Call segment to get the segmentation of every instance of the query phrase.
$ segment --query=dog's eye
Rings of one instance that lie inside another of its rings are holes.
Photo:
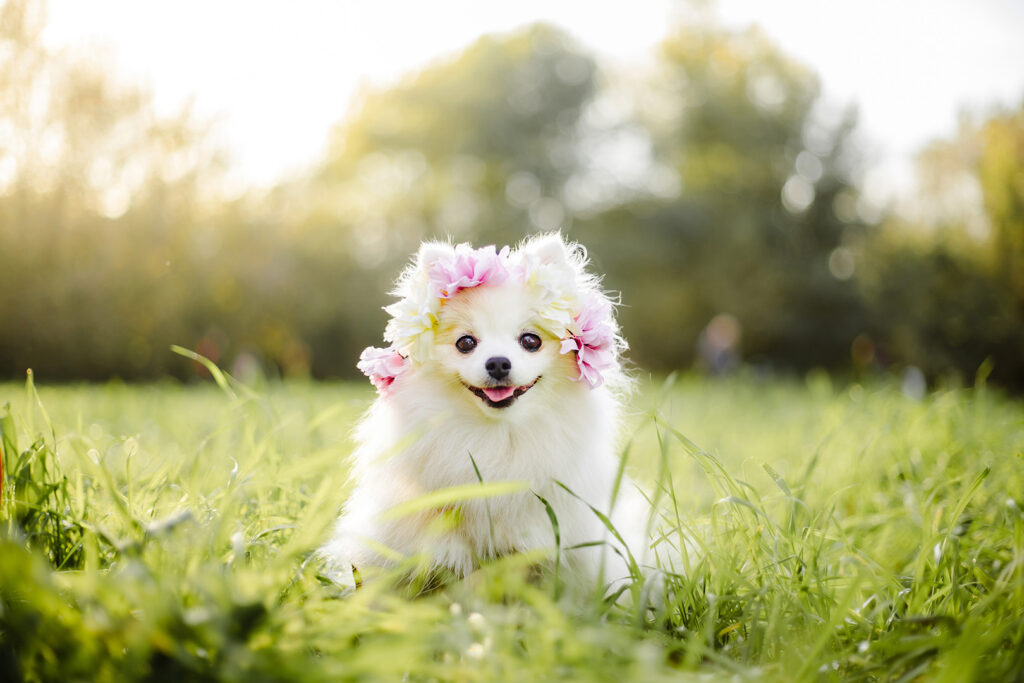
[[[473,337],[469,335],[466,335],[459,338],[455,343],[456,348],[460,353],[467,354],[474,350],[477,345],[477,340]]]
[[[534,352],[540,349],[542,342],[538,335],[531,333],[524,333],[519,339],[520,344],[527,352]]]

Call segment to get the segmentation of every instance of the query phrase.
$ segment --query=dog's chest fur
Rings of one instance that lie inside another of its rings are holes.
[[[376,405],[361,428],[355,475],[358,483],[349,508],[356,515],[347,515],[353,533],[386,540],[391,548],[408,555],[422,550],[424,539],[434,537],[433,549],[439,561],[460,574],[471,570],[481,558],[554,546],[553,527],[538,494],[550,503],[557,517],[563,547],[600,540],[604,534],[600,521],[586,505],[563,489],[559,481],[585,502],[606,510],[617,465],[610,447],[615,419],[615,401],[603,391],[581,392],[557,410],[538,409],[522,416],[521,420],[486,420],[477,415],[450,410],[450,403],[424,401],[413,390]],[[527,488],[517,493],[458,503],[457,512],[447,509],[428,510],[412,518],[382,522],[362,516],[363,511],[381,512],[431,491],[459,485],[483,482],[523,481]],[[354,558],[372,562],[380,558]]]

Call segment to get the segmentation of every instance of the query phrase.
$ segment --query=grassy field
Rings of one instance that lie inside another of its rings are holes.
[[[803,382],[744,378],[644,383],[632,400],[626,453],[629,471],[658,497],[662,553],[686,537],[695,545],[652,600],[609,601],[561,592],[551,576],[528,581],[525,558],[506,558],[466,581],[414,599],[380,581],[344,597],[318,579],[316,563],[308,560],[345,498],[349,429],[373,396],[364,385],[288,384],[257,388],[165,385],[46,386],[0,385],[4,478],[0,517],[0,681],[22,680],[533,680],[630,681],[685,680],[1021,680],[1024,662],[1024,405],[985,388],[944,390],[914,401],[886,383],[835,387],[822,375]]]

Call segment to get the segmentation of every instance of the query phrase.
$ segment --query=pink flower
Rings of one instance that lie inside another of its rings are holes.
[[[444,299],[452,297],[460,290],[486,284],[498,284],[509,278],[507,262],[509,250],[507,246],[497,253],[493,245],[474,250],[469,245],[461,244],[455,248],[454,254],[440,258],[431,265],[429,271],[430,284],[437,297]]]
[[[360,359],[357,366],[370,380],[380,393],[384,394],[396,378],[406,368],[406,359],[392,348],[383,349],[374,347],[367,347],[360,355]]]
[[[562,340],[561,353],[575,352],[580,375],[576,381],[584,380],[594,389],[603,383],[601,371],[615,367],[615,331],[611,322],[612,318],[611,304],[605,299],[591,294],[580,313],[574,319],[575,334],[571,329],[569,338]]]

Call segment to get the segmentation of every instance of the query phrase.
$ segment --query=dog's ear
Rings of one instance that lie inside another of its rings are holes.
[[[422,271],[428,270],[437,260],[453,253],[453,247],[449,244],[441,242],[424,242],[420,248],[416,260],[416,269]]]
[[[523,246],[523,251],[534,256],[541,263],[561,265],[569,263],[570,259],[569,248],[559,233],[552,233],[533,238]]]

